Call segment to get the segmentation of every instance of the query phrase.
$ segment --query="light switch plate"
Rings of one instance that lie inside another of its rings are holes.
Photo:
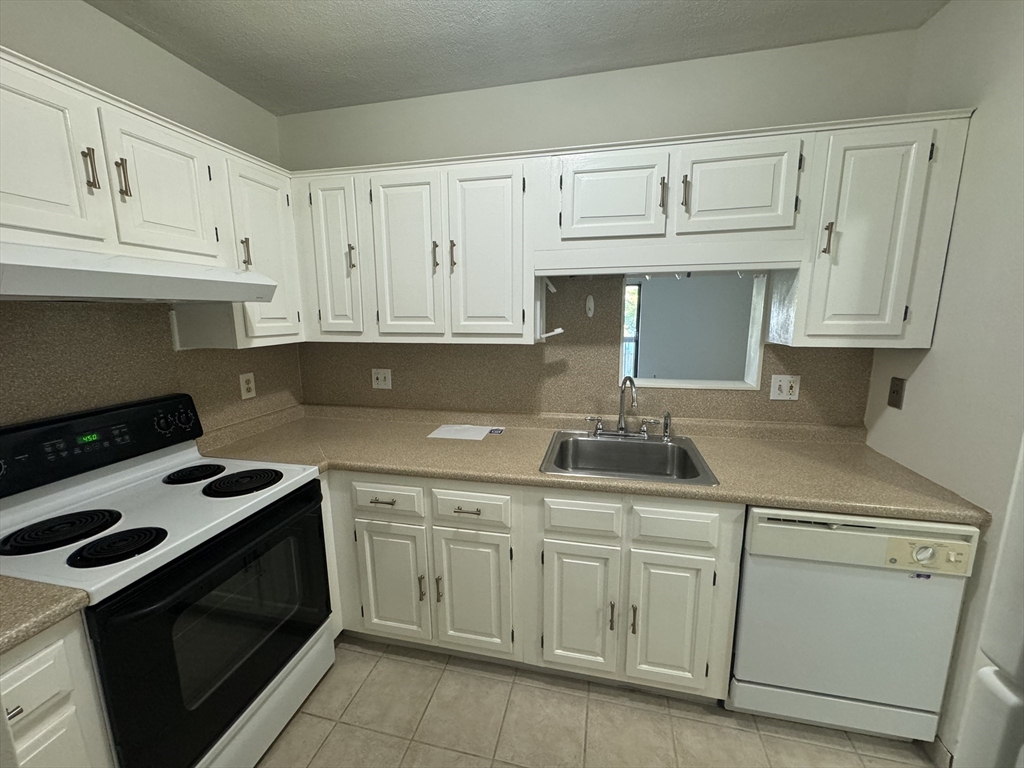
[[[239,375],[241,399],[248,399],[256,396],[255,381],[253,372]]]
[[[392,389],[392,378],[391,369],[372,369],[372,387],[375,389]]]
[[[800,380],[800,375],[773,375],[771,381],[771,385],[770,400],[797,400],[799,396]]]

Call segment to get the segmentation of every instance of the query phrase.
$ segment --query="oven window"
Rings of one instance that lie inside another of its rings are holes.
[[[175,621],[172,634],[183,702],[189,710],[195,709],[284,622],[301,607],[301,586],[297,543],[292,536],[252,560],[228,579],[210,589],[200,600],[189,603]]]

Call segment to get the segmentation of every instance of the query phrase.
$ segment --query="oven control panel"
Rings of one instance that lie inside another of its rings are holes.
[[[0,429],[0,498],[199,437],[203,432],[192,398],[185,393],[7,427]]]

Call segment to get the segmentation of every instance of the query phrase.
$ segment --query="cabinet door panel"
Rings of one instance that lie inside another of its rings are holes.
[[[356,520],[364,628],[389,634],[428,640],[432,636],[430,617],[425,527],[363,520]]]
[[[616,667],[617,631],[612,620],[621,621],[618,599],[621,554],[619,548],[544,539],[544,660],[606,671],[614,671]]]
[[[41,729],[34,731],[32,735],[16,745],[16,753],[18,765],[23,768],[89,768],[90,764],[78,712],[75,706],[69,705],[58,711],[58,715],[45,722]]]
[[[627,645],[626,674],[633,677],[702,689],[706,684],[706,669],[711,628],[711,616],[715,559],[633,549],[630,553],[630,624]]]
[[[228,223],[218,218],[226,215],[227,191],[223,170],[223,156],[207,146],[188,137],[112,107],[100,107],[108,167],[108,174],[120,242],[204,257],[203,262],[235,267]]]
[[[273,279],[278,285],[271,302],[248,302],[244,304],[246,334],[250,337],[293,335],[300,333],[297,261],[293,222],[287,200],[289,181],[287,177],[233,159],[228,162],[239,263],[249,256],[252,269]],[[248,238],[248,253],[242,241]]]
[[[91,163],[80,153],[92,149],[98,177],[103,171],[105,163],[96,102],[86,96],[4,62],[0,64],[0,225],[99,240],[113,239],[115,233],[110,199],[104,178],[93,179]],[[88,186],[88,182],[98,180],[100,189]]]
[[[677,233],[779,228],[793,226],[796,216],[795,207],[802,140],[800,136],[782,136],[773,138],[701,143],[684,146],[678,150],[673,160],[674,209]]]
[[[668,178],[669,151],[628,150],[619,152],[594,152],[561,157],[561,239],[654,235],[665,235],[667,201],[662,189]]]
[[[449,267],[451,275],[451,313],[453,333],[494,334],[520,334],[523,326],[522,225],[522,171],[519,165],[503,164],[450,170],[448,174],[449,226]]]
[[[928,169],[928,157],[933,134],[932,127],[911,125],[888,128],[861,129],[838,132],[830,136],[821,223],[822,229],[813,267],[807,326],[808,335],[896,335],[901,331],[917,247]],[[832,224],[831,236],[825,228]]]
[[[440,209],[440,175],[437,171],[387,173],[371,179],[375,258],[378,296],[379,328],[382,333],[443,333],[445,328],[443,308],[443,275],[440,263],[441,216]]]
[[[442,643],[508,653],[512,652],[511,627],[512,614],[511,591],[510,535],[433,527],[434,567],[442,580],[434,585],[436,601],[438,591],[441,595],[437,608],[438,638]]]
[[[320,328],[325,331],[363,331],[363,325],[360,282],[358,272],[361,254],[357,251],[357,239],[355,197],[355,180],[351,175],[311,182],[314,248],[320,307]],[[362,268],[372,268],[372,264],[367,264]]]

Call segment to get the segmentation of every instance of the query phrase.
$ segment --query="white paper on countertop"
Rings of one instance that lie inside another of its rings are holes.
[[[490,433],[490,431],[496,427],[486,426],[464,425],[442,425],[427,436],[430,438],[442,438],[468,440],[481,440]]]

